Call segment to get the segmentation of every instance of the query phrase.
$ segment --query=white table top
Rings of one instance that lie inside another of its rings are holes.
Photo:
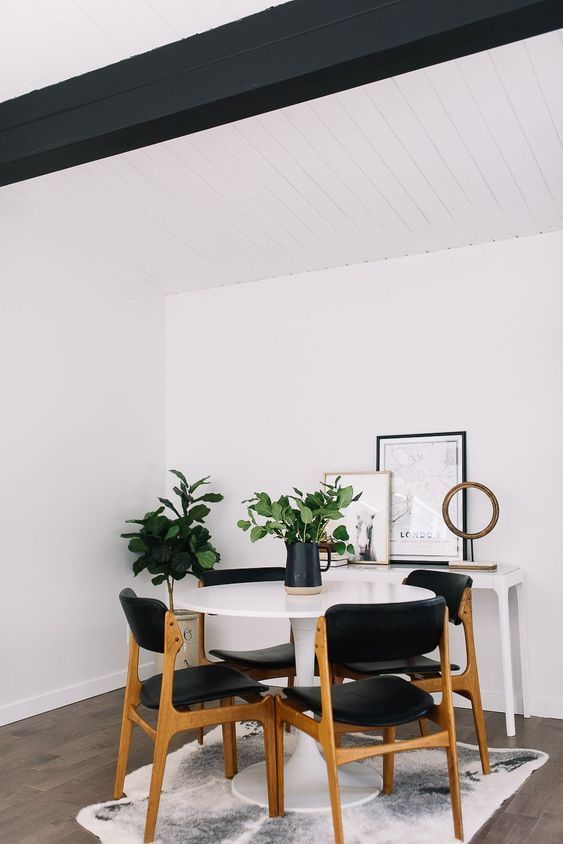
[[[332,605],[346,603],[394,603],[421,600],[433,597],[434,593],[422,588],[399,584],[366,582],[344,583],[337,581],[324,581],[322,591],[319,595],[303,596],[287,595],[282,582],[269,582],[232,584],[183,590],[175,599],[176,606],[210,614],[240,617],[276,618],[319,618]]]

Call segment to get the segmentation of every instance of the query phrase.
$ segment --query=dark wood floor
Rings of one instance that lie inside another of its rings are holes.
[[[56,844],[81,844],[96,840],[76,824],[74,819],[81,806],[111,798],[123,691],[116,691],[0,728],[0,841],[10,844]],[[491,712],[487,716],[489,744],[497,747],[519,746],[546,750],[550,755],[550,761],[532,776],[510,801],[503,806],[473,840],[473,844],[563,844],[563,721],[517,717],[517,736],[509,740],[504,733],[504,716]],[[152,745],[139,731],[135,731],[129,766],[135,768],[150,762]],[[462,741],[475,742],[468,710],[457,710],[458,738]],[[175,738],[172,750],[191,738],[190,733]]]

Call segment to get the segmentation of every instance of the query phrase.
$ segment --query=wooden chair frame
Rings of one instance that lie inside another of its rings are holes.
[[[490,764],[485,722],[479,680],[473,628],[472,599],[472,590],[468,586],[463,593],[458,613],[464,632],[466,659],[466,666],[462,673],[451,675],[453,693],[454,692],[470,700],[483,772],[486,775],[490,773]],[[420,688],[430,693],[441,691],[441,680],[439,674],[408,674],[412,681]],[[368,675],[355,672],[343,666],[333,666],[335,676],[340,678],[365,679]],[[422,734],[426,731],[425,725],[422,721],[420,725]]]
[[[240,670],[247,676],[258,681],[263,681],[276,678],[282,676],[287,676],[288,680],[287,687],[293,687],[295,680],[295,669],[293,668],[286,672],[281,668],[264,669],[248,666],[243,666],[239,663],[233,663],[227,660],[217,660],[213,661],[208,659],[206,651],[205,639],[206,619],[205,613],[198,613],[198,665],[220,664]],[[204,731],[202,727],[198,732],[197,742],[202,746],[204,739]],[[198,584],[198,588],[205,588],[204,582],[199,579]],[[290,642],[293,643],[293,633],[291,630],[290,635]]]
[[[335,844],[344,844],[344,838],[337,766],[375,756],[383,756],[383,794],[391,794],[393,789],[394,753],[424,748],[444,747],[446,751],[455,837],[463,841],[463,833],[455,722],[452,698],[452,680],[450,668],[448,629],[448,612],[446,607],[440,646],[440,658],[441,672],[439,689],[442,693],[441,703],[433,706],[426,716],[440,726],[440,731],[417,738],[396,742],[396,727],[359,726],[335,722],[332,714],[331,668],[328,661],[326,622],[323,616],[317,621],[315,649],[320,673],[322,715],[317,719],[305,714],[306,706],[297,701],[276,697],[276,736],[277,756],[278,810],[280,815],[284,815],[284,781],[283,724],[288,723],[302,730],[321,744],[326,759],[334,832]],[[383,730],[383,744],[341,749],[339,739],[343,733],[368,732],[376,729]]]
[[[222,699],[219,707],[207,709],[195,708],[178,710],[172,705],[172,696],[176,656],[181,646],[181,634],[174,614],[168,611],[165,616],[164,627],[165,644],[160,701],[156,730],[142,718],[138,711],[142,684],[138,676],[139,656],[139,646],[131,633],[128,667],[116,774],[114,788],[114,799],[122,798],[133,724],[137,724],[155,744],[144,839],[146,843],[153,841],[169,742],[174,735],[180,732],[203,728],[210,725],[222,724],[225,767],[225,777],[232,778],[237,772],[237,756],[235,722],[246,720],[256,720],[263,724],[264,734],[269,812],[270,817],[277,816],[275,721],[275,704],[272,696],[250,695],[244,697],[245,703],[235,705],[232,698]]]

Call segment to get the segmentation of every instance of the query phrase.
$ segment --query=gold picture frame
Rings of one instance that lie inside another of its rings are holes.
[[[356,557],[347,561],[353,564],[380,565],[388,566],[390,562],[390,519],[391,497],[391,473],[388,469],[380,471],[358,471],[324,472],[323,483],[332,483],[340,476],[342,486],[352,485],[356,495],[360,490],[363,494],[359,501],[351,504],[344,512],[345,518],[337,523],[347,525],[350,541],[356,549]]]

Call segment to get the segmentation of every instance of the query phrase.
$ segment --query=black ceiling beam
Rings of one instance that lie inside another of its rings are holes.
[[[5,185],[188,134],[512,42],[563,27],[563,0],[295,0],[243,19],[0,104],[0,185]]]

